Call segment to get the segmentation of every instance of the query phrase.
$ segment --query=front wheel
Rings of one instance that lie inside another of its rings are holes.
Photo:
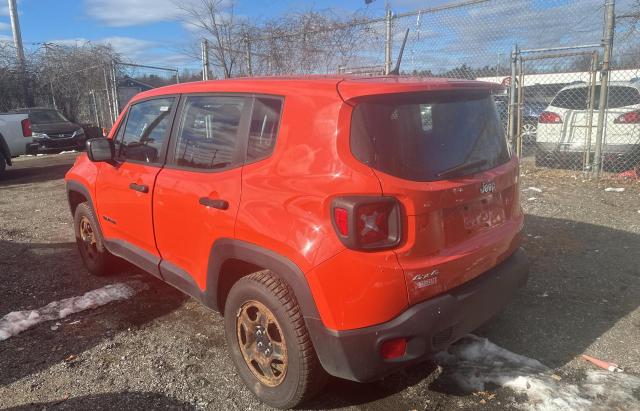
[[[96,218],[87,202],[78,205],[75,211],[74,218],[74,229],[78,248],[85,266],[90,273],[97,276],[101,276],[109,274],[113,268],[115,258],[104,246],[104,242],[101,236]]]
[[[327,379],[327,375],[319,362],[303,319],[302,314],[292,290],[284,281],[270,271],[261,271],[242,278],[230,290],[225,306],[225,331],[232,358],[240,376],[249,389],[262,401],[271,406],[279,408],[291,408],[311,398],[323,388]]]

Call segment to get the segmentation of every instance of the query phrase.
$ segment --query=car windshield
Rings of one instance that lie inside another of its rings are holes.
[[[47,124],[52,123],[69,122],[62,114],[57,111],[53,110],[39,110],[37,111],[30,111],[29,116],[30,121],[34,124]]]
[[[490,169],[509,161],[510,153],[493,99],[485,92],[449,92],[422,93],[413,95],[376,96],[365,100],[356,105],[352,118],[351,137],[351,151],[357,159],[377,170],[405,179],[417,181],[428,181],[441,180],[443,176],[456,177]]]
[[[589,87],[579,87],[562,90],[555,96],[551,104],[552,106],[572,110],[587,110],[589,103]],[[635,87],[619,86],[609,86],[608,108],[618,108],[640,104],[640,92]],[[596,89],[594,109],[598,109],[600,92],[600,85],[596,85]]]

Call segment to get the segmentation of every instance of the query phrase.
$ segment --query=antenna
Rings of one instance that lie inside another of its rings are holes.
[[[400,49],[397,61],[395,66],[394,69],[389,72],[389,75],[399,75],[400,65],[402,60],[403,54],[404,49],[406,44],[409,32],[409,28],[407,28],[405,32],[405,33],[402,45]]]

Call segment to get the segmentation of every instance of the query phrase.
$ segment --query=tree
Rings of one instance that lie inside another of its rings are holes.
[[[184,12],[184,21],[203,33],[207,37],[211,38],[210,45],[210,55],[213,59],[215,65],[221,68],[225,78],[232,77],[241,53],[241,41],[244,25],[236,20],[234,12],[235,3],[231,2],[229,6],[225,8],[226,0],[199,0],[194,2],[175,2],[176,6]]]

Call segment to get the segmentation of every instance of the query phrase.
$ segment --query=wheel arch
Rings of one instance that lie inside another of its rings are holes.
[[[235,282],[241,278],[254,272],[265,269],[271,270],[285,281],[292,289],[304,316],[308,318],[320,318],[310,289],[303,272],[296,264],[286,257],[260,246],[240,240],[224,238],[216,241],[211,248],[207,272],[206,305],[224,314],[224,307],[228,293]]]
[[[7,143],[2,134],[0,132],[0,155],[4,158],[7,165],[11,166],[12,164],[11,157],[11,153]]]

